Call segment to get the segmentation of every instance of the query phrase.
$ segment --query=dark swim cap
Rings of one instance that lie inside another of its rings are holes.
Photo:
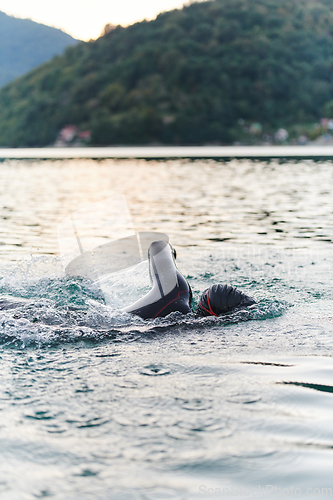
[[[211,286],[202,293],[197,309],[196,315],[201,317],[210,315],[217,316],[227,313],[236,308],[246,307],[255,304],[256,302],[253,298],[248,296],[231,286],[224,284],[216,284]]]

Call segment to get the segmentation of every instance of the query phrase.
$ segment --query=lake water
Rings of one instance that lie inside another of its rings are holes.
[[[0,206],[1,300],[6,308],[0,311],[0,497],[8,500],[46,498],[61,500],[185,500],[230,497],[300,498],[332,496],[333,421],[333,287],[333,166],[332,162],[234,160],[227,162],[208,160],[59,160],[4,160],[0,165]],[[195,305],[201,292],[214,282],[230,283],[258,300],[254,309],[220,318],[200,319],[174,314],[167,318],[147,321],[123,313],[120,309],[150,289],[146,262],[116,277],[111,286],[111,304],[106,304],[100,290],[89,280],[65,277],[58,254],[57,229],[59,222],[70,213],[113,196],[112,192],[125,195],[136,231],[160,231],[168,234],[177,252],[178,266],[193,288]]]

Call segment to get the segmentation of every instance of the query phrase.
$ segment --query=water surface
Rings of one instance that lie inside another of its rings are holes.
[[[331,162],[291,161],[286,163],[237,160],[227,162],[178,160],[165,161],[127,160],[8,160],[0,164],[1,185],[0,228],[1,278],[0,345],[1,370],[0,403],[0,496],[10,500],[48,497],[58,499],[188,499],[231,496],[299,497],[328,496],[331,488],[333,367],[332,354],[333,316],[332,312],[333,168]],[[136,231],[165,231],[176,249],[178,265],[193,287],[195,305],[202,290],[217,281],[230,283],[259,300],[254,309],[225,317],[195,320],[194,316],[173,315],[164,319],[144,321],[121,312],[121,308],[150,289],[146,263],[116,277],[110,284],[111,305],[106,304],[101,290],[88,280],[65,277],[57,251],[57,225],[68,213],[111,196],[113,192],[125,194]]]

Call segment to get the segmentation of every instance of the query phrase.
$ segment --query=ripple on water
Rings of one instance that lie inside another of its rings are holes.
[[[162,365],[152,364],[141,368],[143,369],[139,372],[143,375],[156,377],[157,376],[163,376],[168,375],[172,373],[171,369]]]

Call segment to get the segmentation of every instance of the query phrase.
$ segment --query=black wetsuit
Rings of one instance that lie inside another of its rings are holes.
[[[148,253],[149,267],[149,271],[152,284],[152,290],[142,298],[125,309],[126,312],[138,315],[144,319],[162,317],[176,311],[186,314],[192,312],[190,305],[192,297],[191,289],[187,281],[179,271],[176,266],[174,254],[172,247],[164,241],[155,241],[150,245]]]
[[[138,315],[145,319],[160,317],[164,317],[171,313],[176,311],[186,314],[192,312],[190,305],[192,297],[191,288],[186,280],[176,267],[174,250],[166,241],[156,241],[150,245],[148,253],[150,278],[152,283],[152,290],[142,298],[125,309],[126,312]],[[196,317],[209,316],[219,316],[235,310],[243,309],[256,303],[255,299],[246,295],[232,286],[223,284],[215,284],[204,291],[201,296],[196,313]]]

